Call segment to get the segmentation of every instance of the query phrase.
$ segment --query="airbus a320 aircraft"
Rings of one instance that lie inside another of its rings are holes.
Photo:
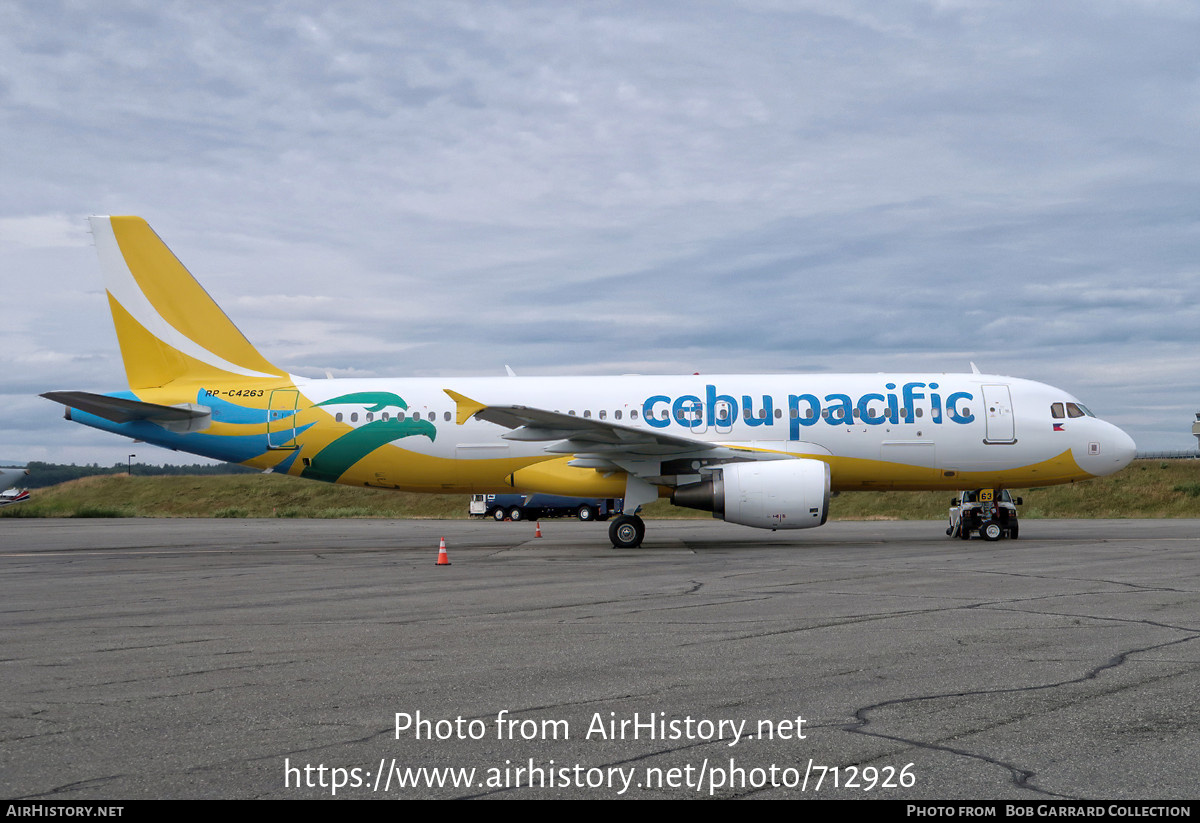
[[[432,493],[536,492],[579,497],[624,497],[626,513],[610,523],[613,546],[638,547],[645,533],[638,508],[662,496],[737,524],[768,529],[803,529],[825,524],[831,491],[1005,488],[1066,483],[1112,473],[1127,465],[1136,453],[1132,439],[1063,391],[1041,383],[987,374],[879,374],[313,379],[291,375],[263,358],[141,218],[93,217],[91,221],[130,390],[103,395],[73,390],[43,395],[67,406],[66,419],[172,449],[308,478],[352,485]]]

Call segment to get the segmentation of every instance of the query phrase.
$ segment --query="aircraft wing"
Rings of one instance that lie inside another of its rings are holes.
[[[0,507],[24,502],[30,499],[30,493],[23,489],[9,487],[10,482],[20,482],[16,479],[29,474],[28,468],[0,468],[0,491]]]
[[[601,420],[519,405],[485,405],[446,388],[445,392],[458,403],[458,422],[464,422],[471,417],[512,429],[503,439],[526,442],[548,442],[544,449],[547,453],[573,455],[572,466],[612,471],[621,470],[657,483],[664,482],[662,463],[669,461],[688,459],[708,465],[732,462],[789,459],[792,455],[776,452],[722,445],[678,435]]]

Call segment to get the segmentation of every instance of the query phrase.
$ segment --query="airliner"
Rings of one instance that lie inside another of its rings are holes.
[[[25,490],[14,487],[9,489],[9,484],[19,482],[19,478],[30,474],[27,468],[0,467],[0,491],[0,507],[28,501],[30,497],[29,493]]]
[[[831,493],[839,491],[997,489],[1069,483],[1116,472],[1132,460],[1136,446],[1126,433],[1097,417],[1069,393],[1039,382],[980,373],[812,374],[568,377],[495,376],[470,378],[314,379],[293,375],[269,362],[242,334],[143,219],[105,216],[90,219],[130,390],[105,394],[59,390],[42,395],[66,406],[66,419],[156,445],[289,475],[350,485],[428,493],[531,493],[624,499],[624,514],[611,521],[609,536],[615,548],[639,547],[646,531],[639,508],[661,497],[744,526],[775,530],[812,528],[826,523]]]

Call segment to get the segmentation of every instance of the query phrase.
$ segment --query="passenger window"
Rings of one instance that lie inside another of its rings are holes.
[[[571,416],[576,416],[576,414],[575,410],[569,410],[568,413]]]
[[[584,419],[585,418],[591,418],[591,411],[589,410],[585,410],[583,414]]]
[[[390,419],[390,413],[386,412],[382,412],[381,419],[386,422]]]
[[[782,409],[777,407],[774,411],[774,415],[776,419],[781,419],[782,417]]]
[[[414,412],[413,415],[413,420],[420,420],[421,418],[420,412]]]
[[[630,411],[630,420],[634,420],[638,419],[638,411],[635,409],[631,410]]]
[[[605,410],[599,410],[598,415],[599,419],[603,420],[606,419],[607,414]]]
[[[335,414],[335,418],[336,422],[343,422],[343,413],[339,412]]]
[[[401,411],[397,413],[397,420],[398,420],[402,421],[406,419],[406,413],[403,411]]]
[[[451,413],[448,411],[444,413],[444,419],[447,423],[451,421]]]
[[[372,412],[368,412],[365,416],[365,421],[369,422],[373,421],[374,417],[374,416]]]
[[[1064,406],[1060,401],[1059,403],[1053,403],[1051,407],[1051,413],[1053,418],[1057,419],[1061,419],[1065,417]]]
[[[614,418],[618,420],[622,419],[622,411],[620,410],[615,410],[614,413]]]
[[[357,422],[358,420],[358,413],[356,413],[358,412],[352,413],[350,418],[351,422]]]

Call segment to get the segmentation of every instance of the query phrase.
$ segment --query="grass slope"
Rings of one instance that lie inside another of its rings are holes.
[[[255,475],[157,477],[95,476],[67,482],[35,492],[32,501],[0,509],[0,517],[153,517],[462,518],[467,516],[467,495],[426,495],[324,484],[275,474]],[[1013,491],[1024,498],[1022,518],[1200,518],[1200,460],[1145,461],[1138,461],[1117,475],[1076,484]],[[945,519],[951,492],[937,492],[875,492],[839,494],[831,503],[831,519],[856,520]],[[708,513],[675,507],[661,500],[643,509],[646,518],[711,518]]]

